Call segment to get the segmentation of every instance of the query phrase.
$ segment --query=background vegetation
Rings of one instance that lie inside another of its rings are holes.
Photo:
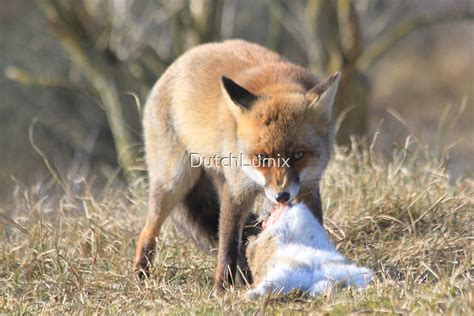
[[[472,171],[472,149],[468,139],[473,136],[471,120],[473,115],[472,84],[474,76],[472,19],[474,10],[472,1],[460,0],[447,2],[435,0],[403,1],[360,0],[356,1],[300,0],[296,1],[196,0],[183,1],[103,0],[59,1],[51,0],[20,0],[4,2],[2,9],[0,35],[4,44],[0,54],[0,65],[5,75],[0,77],[1,94],[0,175],[0,196],[9,197],[15,184],[11,177],[26,183],[43,179],[46,174],[41,157],[33,150],[27,131],[34,118],[38,118],[34,133],[36,141],[59,169],[75,169],[73,173],[93,174],[106,179],[114,176],[117,165],[128,173],[136,167],[141,148],[140,109],[150,88],[167,66],[180,54],[199,43],[237,37],[260,43],[283,54],[293,61],[308,67],[321,77],[338,69],[344,73],[336,108],[340,118],[344,117],[338,136],[339,144],[349,145],[349,134],[370,135],[377,129],[381,121],[386,153],[390,153],[395,142],[400,142],[409,134],[416,134],[434,146],[440,119],[444,116],[453,117],[459,114],[460,105],[464,105],[464,112],[452,127],[450,137],[444,140],[449,147],[456,143],[448,164],[455,177]]]
[[[214,297],[212,288],[215,259],[202,253],[168,229],[160,237],[158,256],[149,281],[141,284],[131,272],[136,234],[142,223],[146,203],[145,180],[141,179],[126,188],[106,187],[98,192],[92,192],[89,182],[81,181],[73,188],[65,186],[56,194],[45,197],[43,191],[51,191],[48,183],[17,190],[14,219],[3,215],[0,219],[5,228],[0,250],[0,313],[43,313],[50,314],[75,313],[135,313],[170,314],[219,313],[231,314],[291,311],[343,314],[353,313],[426,314],[469,315],[474,309],[472,226],[474,210],[474,182],[470,177],[451,184],[442,164],[423,150],[413,152],[404,147],[396,151],[391,162],[383,159],[368,148],[360,151],[343,152],[338,151],[325,177],[322,191],[326,217],[325,226],[332,239],[343,253],[360,264],[369,266],[375,273],[375,281],[365,291],[338,290],[331,294],[313,299],[299,295],[269,298],[249,303],[245,297],[245,287],[232,289],[224,297]]]
[[[472,254],[473,209],[474,65],[473,0],[440,1],[336,0],[255,1],[241,0],[182,0],[178,1],[116,0],[20,0],[3,2],[0,12],[0,70],[0,210],[0,295],[0,312],[136,312],[147,311],[175,313],[186,311],[254,312],[286,309],[325,312],[466,313],[474,309]],[[328,231],[341,251],[350,258],[371,267],[377,273],[375,282],[366,292],[345,291],[312,300],[301,296],[247,304],[240,288],[219,299],[211,296],[212,257],[197,252],[169,231],[163,238],[155,276],[143,286],[129,274],[136,235],[144,218],[146,186],[142,160],[141,109],[151,86],[176,57],[197,44],[229,38],[241,38],[263,44],[322,76],[339,69],[344,74],[336,105],[339,126],[337,154],[326,177],[323,189]]]

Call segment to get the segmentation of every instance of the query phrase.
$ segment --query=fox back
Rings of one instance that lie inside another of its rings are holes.
[[[155,119],[164,121],[185,146],[188,152],[207,158],[232,154],[237,157],[242,156],[241,170],[247,177],[232,175],[234,181],[233,186],[243,188],[256,185],[263,187],[268,198],[275,202],[279,192],[288,192],[288,200],[295,199],[301,189],[300,182],[306,182],[314,186],[320,179],[330,157],[333,134],[332,106],[339,78],[337,73],[322,82],[307,70],[258,45],[239,40],[201,45],[191,50],[178,59],[166,72],[152,91],[144,120],[145,142],[152,144],[146,153],[152,160],[161,147],[169,144],[164,143],[154,146],[149,139],[154,137],[153,126]],[[278,159],[283,163],[267,167],[261,159]],[[155,97],[165,101],[153,102]]]

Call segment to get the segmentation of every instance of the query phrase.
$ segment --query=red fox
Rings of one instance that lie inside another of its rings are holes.
[[[215,237],[218,241],[215,287],[220,292],[228,282],[243,281],[238,269],[249,279],[249,272],[242,245],[243,228],[257,195],[262,191],[270,201],[277,203],[304,202],[321,223],[322,213],[319,188],[320,179],[329,161],[333,136],[332,106],[337,89],[340,75],[336,73],[321,81],[307,70],[258,45],[241,40],[230,40],[197,46],[179,57],[165,72],[154,86],[145,105],[143,121],[146,159],[149,181],[149,199],[146,223],[138,239],[134,267],[140,276],[148,275],[155,249],[156,239],[164,222],[170,214],[180,212],[201,234],[197,238]],[[222,157],[229,157],[233,164],[225,165]],[[214,159],[212,164],[195,164],[207,160]]]

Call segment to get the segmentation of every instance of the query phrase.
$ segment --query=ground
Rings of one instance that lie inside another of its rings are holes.
[[[207,255],[197,250],[192,244],[178,238],[168,229],[160,237],[158,257],[150,281],[139,282],[131,272],[136,237],[143,223],[146,207],[146,179],[140,178],[126,187],[111,185],[98,191],[91,189],[93,180],[75,179],[74,183],[63,181],[61,177],[29,187],[17,186],[16,205],[13,210],[1,210],[0,226],[4,228],[0,238],[0,313],[92,314],[96,313],[209,314],[274,313],[285,311],[339,314],[356,313],[472,314],[474,309],[472,238],[474,201],[474,182],[472,178],[449,179],[442,162],[423,147],[411,144],[395,151],[391,159],[381,158],[368,146],[346,150],[338,149],[325,177],[322,190],[325,213],[325,227],[340,251],[356,263],[370,267],[376,273],[374,282],[365,290],[339,289],[322,297],[310,298],[300,294],[284,297],[272,297],[250,302],[245,298],[246,287],[229,289],[224,296],[216,297],[211,289],[215,254]]]

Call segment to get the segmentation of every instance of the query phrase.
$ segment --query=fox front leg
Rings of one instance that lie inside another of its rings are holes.
[[[302,202],[306,205],[308,206],[312,213],[322,226],[323,224],[323,212],[320,193],[319,187],[319,183],[315,184],[313,188],[305,190],[306,189],[302,189],[300,195],[300,196],[302,196],[302,200],[297,202]]]
[[[255,196],[245,195],[247,196],[233,197],[227,185],[224,186],[221,196],[221,208],[219,222],[219,243],[217,259],[217,265],[215,273],[215,288],[219,293],[223,290],[226,284],[234,284],[242,281],[239,270],[245,275],[242,276],[250,282],[250,271],[243,253],[241,245],[243,226],[248,215]]]

